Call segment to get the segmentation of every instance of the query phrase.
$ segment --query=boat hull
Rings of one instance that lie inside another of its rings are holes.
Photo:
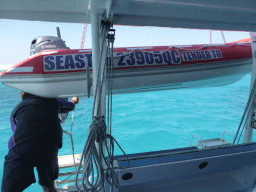
[[[164,67],[152,70],[153,69],[141,70],[130,70],[126,72],[118,72],[113,74],[113,93],[117,94],[119,93],[140,92],[145,91],[160,90],[171,89],[190,88],[194,87],[215,86],[221,86],[231,84],[239,80],[251,71],[251,67],[252,59],[245,59],[245,60],[214,63],[202,64],[196,64],[188,66],[178,66],[170,68]]]
[[[2,84],[16,89],[25,91],[39,96],[52,98],[61,97],[65,98],[71,96],[75,95],[79,96],[83,96],[87,95],[87,85],[86,72],[80,72],[82,73],[60,74],[52,74],[42,75],[38,74],[32,75],[16,75],[14,79],[12,76],[7,76],[3,81],[2,79]]]
[[[239,80],[247,74],[251,72],[252,65],[251,46],[248,44],[228,44],[208,46],[204,45],[199,45],[184,47],[157,47],[135,48],[118,48],[114,50],[114,58],[113,65],[106,63],[109,72],[112,65],[112,74],[107,74],[112,76],[113,93],[116,94],[170,89],[175,89],[208,86],[221,86],[230,84]],[[37,95],[45,97],[53,97],[88,96],[92,91],[92,87],[86,85],[91,84],[95,86],[90,80],[92,75],[92,67],[91,50],[59,50],[55,51],[42,52],[32,57],[1,73],[0,79],[2,84]],[[111,79],[108,75],[106,79]]]
[[[168,69],[168,67],[163,67],[156,70],[151,68],[149,69],[118,71],[113,72],[113,94],[138,92],[160,90],[210,86],[221,86],[233,83],[239,80],[251,71],[251,59],[245,59],[234,62],[211,63],[206,65],[199,64],[185,67],[184,66],[180,67],[178,66],[174,68]],[[32,75],[16,75],[14,79],[13,76],[5,76],[5,79],[1,78],[3,84],[20,90],[25,90],[30,93],[46,97],[59,97],[82,96],[88,95],[87,80],[87,76],[86,72],[78,72],[80,73],[56,74],[46,74],[42,75],[38,74]]]

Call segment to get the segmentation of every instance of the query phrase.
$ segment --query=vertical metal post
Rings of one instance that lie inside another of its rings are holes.
[[[105,116],[106,106],[106,83],[105,78],[103,75],[104,65],[105,67],[106,52],[107,50],[106,41],[100,32],[100,15],[95,12],[91,14],[92,37],[92,56],[93,76],[93,90],[95,102],[95,107],[93,116],[101,116],[101,115]],[[96,146],[99,153],[99,143],[96,143]],[[104,163],[103,158],[102,160],[102,166]],[[103,77],[103,85],[101,84],[102,80]],[[100,58],[100,57],[102,53],[102,57],[100,61]],[[102,85],[102,91],[100,88]],[[98,87],[95,86],[97,85]]]
[[[252,137],[253,129],[251,125],[253,113],[256,111],[256,102],[252,103],[252,107],[250,111],[248,113],[248,118],[246,124],[245,122],[245,127],[243,143],[247,143],[251,142]],[[253,59],[252,73],[251,78],[251,83],[250,90],[252,89],[256,76],[256,32],[250,32],[251,40],[252,53]],[[256,93],[254,91],[252,99],[253,98],[254,98]]]
[[[93,87],[93,93],[95,97],[94,97],[96,101],[95,101],[96,106],[98,106],[99,104],[99,97],[100,93],[98,91],[96,94],[96,88],[98,76],[99,61],[100,53],[100,15],[96,13],[92,13],[91,15],[92,39],[92,55],[93,81],[94,86]],[[94,112],[93,116],[95,116],[99,115],[99,112],[97,107],[96,107]]]

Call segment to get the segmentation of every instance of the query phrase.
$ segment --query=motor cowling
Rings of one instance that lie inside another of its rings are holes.
[[[31,56],[42,51],[47,50],[53,50],[64,49],[68,49],[68,48],[65,43],[61,38],[53,36],[39,36],[41,37],[37,37],[32,40],[30,50],[30,56]]]

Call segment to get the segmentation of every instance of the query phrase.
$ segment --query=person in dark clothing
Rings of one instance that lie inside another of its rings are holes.
[[[34,167],[38,168],[37,169],[39,179],[39,183],[42,187],[44,192],[56,191],[54,186],[54,182],[58,177],[59,172],[58,163],[58,151],[62,146],[62,136],[63,132],[60,124],[60,120],[58,116],[59,112],[63,111],[68,112],[73,110],[75,106],[79,101],[78,97],[73,97],[71,101],[69,102],[63,99],[43,98],[22,91],[21,96],[22,100],[14,109],[11,114],[10,121],[13,134],[8,143],[9,153],[5,156],[4,169],[2,183],[2,192],[18,192],[22,191],[31,185],[31,184],[36,182],[34,172]]]

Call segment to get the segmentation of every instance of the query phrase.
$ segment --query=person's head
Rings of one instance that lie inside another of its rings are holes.
[[[22,91],[20,95],[22,100],[24,100],[24,99],[29,97],[33,94],[28,93],[24,91]]]

